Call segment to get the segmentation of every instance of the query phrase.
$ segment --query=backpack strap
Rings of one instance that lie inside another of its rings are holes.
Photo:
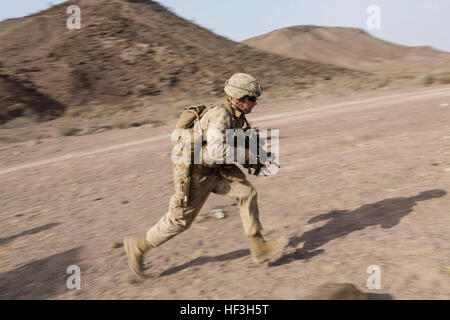
[[[228,112],[234,117],[234,113],[232,108],[229,102],[227,101],[226,100],[225,106]]]

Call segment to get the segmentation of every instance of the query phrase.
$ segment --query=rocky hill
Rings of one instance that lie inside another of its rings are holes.
[[[346,67],[369,71],[400,71],[423,70],[433,71],[444,69],[450,69],[450,53],[442,52],[429,47],[409,47],[396,44],[373,37],[361,29],[338,27],[328,27],[300,25],[281,29],[242,41],[246,44],[256,48],[288,57],[313,61],[321,63],[329,63]]]
[[[48,120],[60,116],[65,111],[65,106],[51,98],[40,92],[35,88],[34,84],[26,80],[18,79],[13,76],[6,74],[0,72],[0,124],[17,117],[26,116],[32,118],[37,121]]]
[[[7,73],[34,84],[40,92],[64,105],[71,106],[89,103],[121,103],[142,97],[153,99],[172,98],[205,94],[222,95],[225,80],[236,72],[248,72],[261,79],[264,88],[292,86],[301,83],[310,83],[347,75],[359,76],[359,72],[340,67],[284,57],[252,48],[244,44],[234,42],[181,18],[154,1],[107,0],[68,1],[27,17],[6,20],[0,23],[0,60]],[[69,30],[66,25],[67,7],[73,3],[81,8],[81,29]]]

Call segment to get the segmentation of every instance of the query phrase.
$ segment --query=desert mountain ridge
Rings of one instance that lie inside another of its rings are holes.
[[[148,98],[153,100],[205,94],[210,95],[223,95],[223,86],[226,79],[236,72],[247,72],[260,79],[264,88],[293,86],[299,83],[311,83],[343,76],[358,76],[362,73],[350,69],[284,57],[249,47],[217,35],[176,15],[155,1],[133,0],[81,0],[65,2],[27,17],[6,20],[0,23],[0,62],[3,66],[2,72],[30,82],[43,94],[65,106],[74,106],[92,103],[124,103],[133,99]],[[67,6],[77,4],[81,9],[81,30],[69,30],[66,25],[67,17]]]
[[[299,25],[280,29],[242,41],[243,43],[256,48],[288,57],[324,63],[329,63],[344,67],[348,67],[372,72],[377,71],[437,70],[443,68],[450,68],[450,53],[440,51],[430,47],[424,46],[410,47],[393,43],[374,37],[361,29],[342,27],[331,27],[308,25]]]

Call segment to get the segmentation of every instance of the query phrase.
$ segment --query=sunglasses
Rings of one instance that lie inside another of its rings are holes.
[[[257,97],[251,96],[253,97],[247,96],[247,99],[252,102],[253,102],[253,103],[257,101]]]

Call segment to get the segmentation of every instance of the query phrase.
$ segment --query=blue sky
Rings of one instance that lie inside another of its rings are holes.
[[[232,40],[239,41],[288,26],[309,24],[316,25],[354,27],[362,29],[379,38],[401,44],[413,46],[420,45],[426,45],[450,52],[450,0],[277,0],[229,0],[225,1],[213,0],[159,0],[158,2],[168,7],[177,14]],[[18,0],[12,1],[0,0],[0,20],[27,15],[48,8],[50,3],[57,4],[65,1],[57,0]],[[366,24],[369,17],[365,10],[371,5],[377,5],[381,10],[381,30],[368,30]]]

